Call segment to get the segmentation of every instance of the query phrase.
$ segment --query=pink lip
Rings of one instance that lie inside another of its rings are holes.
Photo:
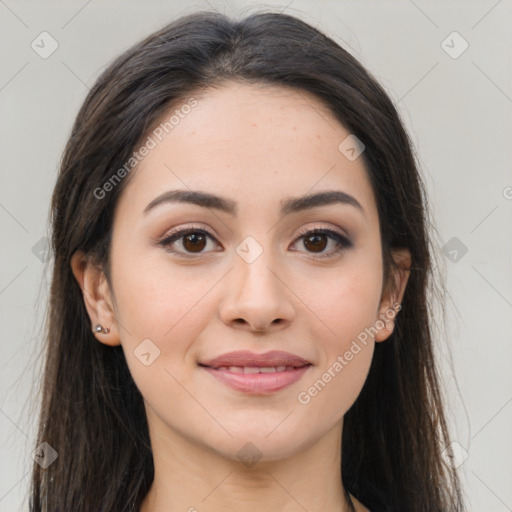
[[[237,351],[224,354],[213,359],[200,364],[209,373],[223,383],[236,390],[251,394],[262,395],[274,392],[284,388],[298,381],[312,364],[297,355],[280,351],[272,351],[260,354],[244,351]],[[230,371],[230,366],[243,367],[287,367],[284,371],[265,373],[242,373]],[[228,367],[222,369],[219,367]]]
[[[311,365],[307,365],[296,369],[288,369],[282,372],[268,373],[255,373],[251,374],[239,373],[234,373],[229,370],[221,370],[204,366],[205,370],[223,383],[236,390],[252,394],[261,395],[271,393],[286,387],[294,383],[300,379]]]
[[[200,363],[203,366],[207,366],[213,368],[218,368],[222,366],[247,366],[262,367],[293,366],[297,368],[311,364],[310,362],[294,354],[286,352],[273,350],[265,353],[259,354],[248,351],[238,351],[226,353],[211,360]]]

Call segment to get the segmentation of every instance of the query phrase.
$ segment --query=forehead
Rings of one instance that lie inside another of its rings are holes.
[[[296,197],[328,189],[341,190],[356,197],[366,210],[375,213],[374,197],[362,157],[351,161],[340,151],[339,146],[350,134],[321,101],[309,93],[285,87],[229,82],[219,87],[208,89],[191,95],[197,102],[193,108],[183,108],[187,100],[173,106],[161,119],[159,141],[154,129],[148,134],[156,144],[137,166],[119,201],[118,209],[129,205],[141,213],[149,202],[166,190],[186,189],[207,191],[230,197],[237,202],[254,206],[273,205],[280,206],[283,197]]]

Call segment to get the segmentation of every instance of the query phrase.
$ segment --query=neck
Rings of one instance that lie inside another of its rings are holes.
[[[285,512],[321,511],[326,512],[350,512],[354,510],[342,486],[341,473],[341,443],[342,421],[314,443],[287,457],[276,460],[267,460],[264,455],[255,464],[245,463],[237,459],[223,456],[210,447],[198,445],[177,432],[172,431],[147,408],[148,415],[153,415],[150,431],[155,473],[151,489],[141,505],[140,512],[219,512],[239,511],[242,505],[244,512],[267,510],[278,510]]]

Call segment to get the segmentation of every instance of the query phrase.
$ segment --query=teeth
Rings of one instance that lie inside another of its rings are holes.
[[[276,371],[276,367],[260,367],[259,370],[260,373],[275,373]]]
[[[236,373],[244,373],[244,369],[245,368],[241,367],[232,366],[228,368],[229,370],[230,371]]]
[[[276,369],[277,372],[281,372],[286,370],[287,369],[286,366],[278,366]]]
[[[259,373],[260,369],[259,367],[243,367],[243,372],[246,374],[250,374]]]

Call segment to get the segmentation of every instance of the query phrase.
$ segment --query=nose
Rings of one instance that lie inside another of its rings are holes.
[[[278,270],[277,264],[266,257],[268,251],[264,251],[257,260],[249,263],[236,255],[234,262],[234,268],[228,273],[224,299],[220,307],[220,317],[225,324],[238,329],[265,332],[283,329],[292,322],[295,315],[295,309],[291,301],[294,294],[287,284],[287,280],[284,272]]]

